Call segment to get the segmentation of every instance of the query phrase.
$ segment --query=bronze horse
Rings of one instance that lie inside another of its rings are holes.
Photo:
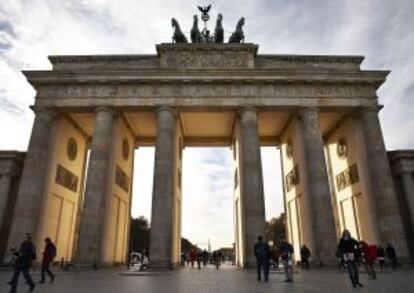
[[[245,23],[245,19],[243,16],[238,22],[236,27],[236,31],[233,33],[232,34],[229,39],[229,43],[239,43],[244,42],[244,38],[245,38],[242,28]]]
[[[173,37],[172,39],[173,43],[186,43],[188,42],[187,39],[181,30],[178,21],[174,18],[172,18],[172,28],[173,26],[175,30],[174,31]]]
[[[214,39],[216,43],[223,43],[224,39],[224,30],[222,24],[222,18],[223,20],[222,14],[218,14],[217,20],[216,23],[215,31],[214,35]]]
[[[201,33],[198,27],[198,16],[196,15],[193,16],[194,19],[193,26],[190,33],[191,37],[192,44],[193,43],[201,43],[203,42],[203,38]]]

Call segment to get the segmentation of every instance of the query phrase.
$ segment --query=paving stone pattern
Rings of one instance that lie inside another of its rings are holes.
[[[294,283],[283,283],[284,275],[280,272],[272,272],[268,283],[262,282],[257,282],[255,270],[239,270],[227,265],[218,270],[209,267],[199,270],[195,268],[187,268],[171,272],[151,273],[140,274],[119,269],[102,269],[98,271],[68,272],[57,272],[55,283],[38,284],[34,292],[51,293],[51,292],[70,293],[96,292],[103,293],[115,292],[124,293],[154,293],[174,293],[178,292],[189,293],[234,293],[289,292],[396,292],[414,292],[414,269],[404,269],[394,272],[389,271],[379,272],[377,280],[370,280],[365,273],[361,273],[361,281],[365,286],[364,288],[352,289],[347,274],[334,269],[302,271],[298,270],[294,277]],[[7,282],[11,276],[11,271],[4,270],[0,272],[0,292],[9,292]],[[27,292],[28,288],[21,277],[18,292]],[[31,273],[35,280],[39,280],[39,271]]]

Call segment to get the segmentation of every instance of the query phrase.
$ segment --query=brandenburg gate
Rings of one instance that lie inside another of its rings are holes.
[[[141,146],[155,146],[155,156],[150,245],[150,259],[153,267],[173,267],[179,264],[181,251],[182,153],[185,146],[227,146],[234,151],[234,218],[236,259],[239,266],[254,265],[253,247],[258,235],[265,235],[265,208],[260,146],[272,146],[280,148],[283,176],[284,203],[287,214],[287,235],[298,256],[300,245],[307,244],[315,262],[334,262],[337,240],[343,229],[348,228],[354,237],[375,244],[393,243],[401,257],[408,256],[408,248],[378,116],[380,107],[376,91],[386,79],[388,71],[362,70],[360,66],[364,58],[360,56],[314,56],[258,54],[258,46],[250,43],[167,43],[156,46],[157,55],[63,56],[49,56],[54,69],[47,71],[24,71],[24,75],[37,92],[33,108],[35,119],[22,173],[7,241],[7,248],[18,245],[25,233],[31,233],[40,251],[42,240],[49,236],[57,245],[58,257],[75,263],[91,265],[122,263],[126,261],[129,235],[134,150]]]

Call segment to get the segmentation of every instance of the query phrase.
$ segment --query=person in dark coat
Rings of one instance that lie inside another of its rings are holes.
[[[29,286],[29,292],[33,291],[35,287],[35,284],[32,279],[29,273],[29,270],[31,266],[33,261],[36,257],[36,250],[35,246],[31,240],[31,235],[26,233],[26,238],[21,245],[19,250],[11,249],[16,258],[13,277],[9,283],[11,285],[11,289],[10,293],[15,293],[17,288],[20,273],[23,273],[24,279],[25,277],[26,282]]]
[[[301,259],[302,270],[303,269],[309,269],[309,259],[311,255],[310,251],[307,247],[306,245],[303,245],[300,251]]]
[[[258,236],[258,241],[254,246],[254,254],[256,258],[257,262],[257,277],[258,281],[261,281],[261,272],[263,269],[264,279],[265,277],[265,282],[268,282],[269,272],[270,260],[271,256],[269,244],[264,242],[262,236]]]
[[[338,245],[338,252],[342,257],[343,261],[347,268],[352,285],[354,288],[358,286],[363,288],[363,284],[359,280],[359,276],[358,269],[356,264],[356,260],[358,253],[359,248],[359,244],[356,240],[352,238],[348,230],[344,230],[341,238]]]
[[[49,266],[51,262],[52,262],[56,255],[56,248],[55,246],[49,237],[48,237],[46,238],[45,239],[45,248],[43,254],[42,264],[41,269],[41,279],[40,283],[44,283],[45,281],[45,274],[46,272],[49,276],[51,280],[52,283],[55,279],[55,275],[50,271]]]
[[[388,259],[389,259],[392,266],[393,270],[396,270],[397,264],[397,257],[395,249],[390,243],[387,243],[386,251]]]

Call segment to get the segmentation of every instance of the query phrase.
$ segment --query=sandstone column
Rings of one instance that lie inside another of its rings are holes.
[[[0,230],[2,227],[4,218],[6,209],[7,209],[7,205],[9,197],[11,182],[12,178],[10,174],[6,173],[2,173],[4,174],[0,174]]]
[[[18,246],[22,242],[25,233],[30,233],[34,238],[37,231],[40,211],[43,195],[48,163],[50,136],[55,114],[51,111],[44,109],[35,109],[36,114],[31,135],[18,191],[13,219],[8,242],[8,248]]]
[[[400,174],[402,181],[402,185],[403,183],[405,197],[408,205],[408,208],[410,212],[410,218],[414,221],[414,182],[413,173],[409,172],[404,172],[404,171]],[[412,223],[414,227],[414,222]]]
[[[310,200],[313,229],[315,243],[313,261],[320,262],[328,263],[334,260],[334,256],[336,249],[337,241],[331,199],[328,175],[327,173],[323,142],[319,121],[319,110],[316,108],[305,108],[300,113],[303,132],[303,138],[306,162],[307,170],[309,194]]]
[[[154,171],[151,222],[150,245],[150,258],[152,266],[158,268],[167,268],[171,267],[173,236],[173,215],[175,187],[174,179],[176,150],[175,144],[176,126],[176,114],[173,108],[166,107],[161,107],[157,109],[157,130]]]
[[[75,260],[78,263],[87,265],[91,264],[98,265],[101,259],[101,243],[103,232],[104,217],[109,216],[105,214],[105,202],[111,182],[108,182],[110,173],[109,166],[112,148],[114,111],[109,108],[101,107],[96,109],[96,113],[94,131],[91,145],[84,200],[83,209],[80,222],[79,240]]]
[[[240,164],[241,198],[243,211],[242,215],[243,217],[242,221],[244,228],[245,267],[255,267],[256,261],[253,252],[254,245],[257,241],[259,235],[265,237],[265,207],[261,158],[260,143],[258,131],[258,114],[256,109],[252,108],[246,108],[241,110],[239,114],[240,136]]]
[[[389,242],[394,244],[399,254],[406,256],[408,255],[405,236],[404,237],[403,227],[393,183],[392,176],[383,138],[379,119],[377,107],[364,108],[361,112],[361,117],[365,140],[371,181],[373,196],[376,200],[379,219],[378,218],[383,243]]]

